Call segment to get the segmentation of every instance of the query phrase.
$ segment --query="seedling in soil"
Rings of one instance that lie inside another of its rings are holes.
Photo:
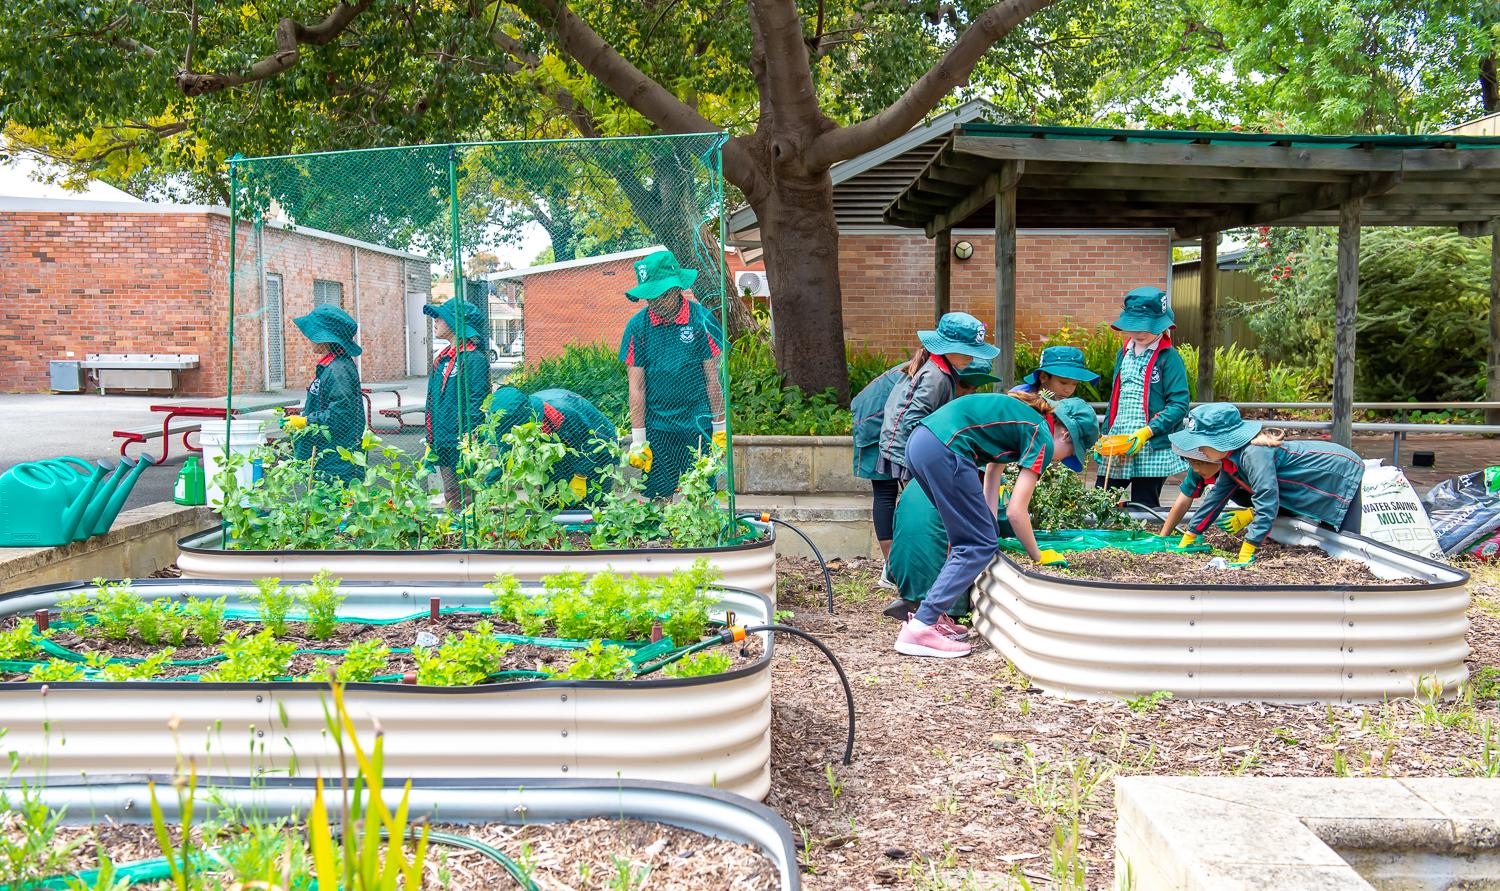
[[[1146,695],[1135,698],[1126,698],[1124,701],[1131,711],[1139,715],[1155,711],[1164,702],[1173,698],[1173,694],[1169,691],[1156,691]]]
[[[345,597],[339,593],[340,579],[334,578],[326,569],[318,572],[313,578],[310,585],[300,589],[301,600],[307,613],[306,629],[309,637],[319,640],[325,640],[333,636],[337,626],[337,612]]]
[[[32,682],[64,682],[84,680],[84,669],[79,664],[62,660],[49,660],[34,667],[28,675],[28,680]]]
[[[370,640],[355,643],[348,647],[342,661],[336,667],[329,659],[318,659],[311,673],[299,680],[318,682],[327,680],[330,670],[334,672],[335,679],[341,683],[361,683],[370,682],[377,676],[384,673],[389,659],[389,649],[379,640]]]
[[[732,657],[727,653],[720,651],[702,651],[687,656],[667,666],[662,672],[668,677],[679,678],[707,676],[728,672],[732,666]]]
[[[1478,758],[1462,758],[1468,776],[1493,779],[1500,776],[1500,747],[1496,743],[1494,723],[1487,717],[1481,724],[1481,742]]]
[[[18,621],[17,625],[9,631],[0,632],[0,660],[32,660],[41,652],[40,640],[51,635],[50,629],[46,632],[38,632],[34,620],[29,617]]]
[[[1285,728],[1278,727],[1273,729],[1272,732],[1276,739],[1285,745],[1292,746],[1297,746],[1301,745],[1300,739],[1291,731]]]
[[[104,680],[112,682],[150,680],[159,674],[175,652],[174,648],[168,647],[138,662],[110,662],[106,656],[100,664],[94,665],[91,659],[91,665],[101,670]],[[94,654],[95,658],[103,654]]]
[[[514,645],[495,640],[491,624],[482,621],[460,636],[451,636],[436,650],[418,647],[412,651],[418,665],[417,680],[418,685],[447,686],[468,686],[486,683],[490,675],[499,671],[501,659]]]
[[[40,887],[41,880],[66,872],[66,868],[74,853],[81,845],[81,840],[65,843],[55,838],[64,813],[50,809],[42,800],[38,789],[24,784],[19,791],[0,792],[0,845],[0,884],[10,888]]]
[[[210,682],[268,682],[285,673],[297,646],[290,642],[279,642],[269,628],[249,638],[241,638],[237,631],[226,634],[221,644],[221,650],[226,658],[215,671],[203,675],[202,680]]]
[[[613,855],[613,862],[616,869],[609,886],[613,891],[637,891],[645,886],[646,881],[650,874],[650,866],[642,865],[638,870],[629,859],[618,855]]]
[[[832,802],[836,805],[842,793],[843,787],[843,783],[835,771],[831,763],[825,763],[825,776],[831,795]]]
[[[194,635],[205,645],[212,646],[218,644],[223,638],[226,609],[226,597],[220,597],[216,599],[194,598],[184,603],[184,609]]]
[[[257,591],[247,597],[257,608],[260,621],[274,637],[284,637],[287,632],[287,617],[295,601],[295,592],[280,585],[280,578],[261,578],[255,582]]]
[[[98,590],[93,599],[93,613],[102,636],[107,640],[116,641],[126,640],[135,628],[138,617],[145,607],[140,598],[132,589],[130,580],[125,580],[117,584],[112,584],[101,578],[96,578],[93,582]]]
[[[600,640],[593,640],[585,648],[573,651],[572,660],[565,669],[545,669],[555,679],[580,680],[621,680],[631,676],[633,669],[626,651],[615,645],[604,646]]]

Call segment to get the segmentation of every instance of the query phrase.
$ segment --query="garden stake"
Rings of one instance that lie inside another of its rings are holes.
[[[436,623],[439,621],[440,613],[440,597],[431,597],[429,607],[429,616],[431,622]]]
[[[42,608],[35,611],[35,628],[38,633],[45,633],[49,627],[50,617],[48,609]]]
[[[650,633],[650,642],[655,643],[661,641],[664,635],[662,625],[660,621],[654,621]]]

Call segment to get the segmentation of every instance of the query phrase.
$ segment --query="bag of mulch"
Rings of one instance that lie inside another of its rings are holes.
[[[1495,562],[1500,559],[1500,531],[1480,540],[1469,547],[1468,556],[1488,562]]]
[[[1444,553],[1451,556],[1466,553],[1475,545],[1500,529],[1500,497],[1488,493],[1483,470],[1446,480],[1434,486],[1423,498],[1437,540]]]
[[[1360,531],[1362,535],[1407,552],[1433,560],[1443,560],[1444,554],[1422,503],[1411,484],[1398,467],[1384,466],[1380,459],[1366,460],[1366,468],[1361,484],[1361,506]]]

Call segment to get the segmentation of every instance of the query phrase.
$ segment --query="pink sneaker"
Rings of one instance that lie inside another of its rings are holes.
[[[912,619],[903,624],[895,645],[895,650],[900,654],[941,658],[956,658],[970,655],[971,647],[967,644],[950,638],[944,635],[938,626],[926,626]]]

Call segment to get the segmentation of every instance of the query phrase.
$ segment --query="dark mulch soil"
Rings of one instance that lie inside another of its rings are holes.
[[[433,620],[427,617],[391,625],[340,623],[331,638],[320,640],[308,636],[304,622],[289,622],[288,633],[279,640],[295,644],[298,650],[343,650],[357,643],[379,639],[390,649],[409,649],[417,645],[419,633],[428,633],[441,640],[468,631],[482,621],[489,621],[495,633],[521,634],[520,626],[480,614],[448,614]],[[106,641],[98,637],[82,637],[67,628],[54,627],[53,642],[79,653],[106,652],[113,656],[145,658],[156,654],[169,644],[153,645],[134,637],[123,641]],[[562,667],[568,665],[568,650],[529,644],[514,644],[502,659],[501,670],[542,670],[543,666]],[[744,645],[723,648],[732,658],[732,669],[755,663],[765,650],[757,636]],[[297,677],[310,676],[320,657],[338,665],[342,656],[300,653],[293,658],[287,675]],[[174,648],[173,661],[199,660],[220,653],[220,647],[200,645],[191,635],[185,645]],[[199,665],[168,665],[159,673],[161,678],[190,677],[213,671],[217,664]],[[391,653],[383,674],[403,674],[416,671],[415,657],[408,653]],[[224,623],[226,632],[236,631],[246,637],[259,633],[263,627],[259,623],[235,620]],[[16,673],[0,673],[0,681],[25,681],[27,675]],[[10,630],[21,617],[0,619],[0,631]]]
[[[1111,776],[1128,774],[1330,776],[1339,769],[1352,776],[1476,776],[1484,722],[1500,718],[1494,701],[1448,702],[1427,709],[1412,699],[1365,707],[1294,706],[1168,701],[1136,713],[1126,703],[1065,701],[1042,694],[982,642],[968,659],[936,660],[902,657],[891,650],[898,626],[879,615],[891,592],[876,587],[878,562],[833,562],[838,615],[828,616],[816,562],[785,558],[779,564],[779,606],[796,614],[787,621],[816,635],[838,655],[854,686],[859,724],[855,761],[850,767],[838,763],[844,740],[843,697],[831,670],[812,646],[789,637],[781,641],[773,671],[773,784],[767,802],[788,820],[803,847],[804,887],[812,891],[887,888],[969,890],[1015,887],[1009,875],[1018,870],[1036,887],[1048,887],[1054,829],[1070,830],[1076,817],[1089,888],[1111,887],[1114,821]],[[1496,576],[1475,582],[1471,668],[1500,666],[1500,621],[1486,612],[1500,597]]]
[[[1115,549],[1070,552],[1065,555],[1069,564],[1067,568],[1032,567],[1044,574],[1124,583],[1229,585],[1240,586],[1275,585],[1400,585],[1408,581],[1380,579],[1362,563],[1334,559],[1318,548],[1289,546],[1267,540],[1257,552],[1255,559],[1248,567],[1215,569],[1206,566],[1215,554],[1199,553],[1170,553],[1137,554]],[[1209,534],[1207,541],[1232,561],[1240,548],[1240,540],[1217,530]],[[1018,560],[1029,563],[1023,555]]]
[[[776,866],[757,849],[674,827],[628,819],[594,818],[566,823],[513,826],[501,824],[439,826],[435,829],[476,839],[494,846],[531,871],[531,877],[543,891],[628,888],[646,889],[772,891],[780,886]],[[65,867],[73,871],[95,868],[100,845],[117,865],[162,856],[149,826],[104,824],[94,827],[64,827],[57,832],[60,842],[82,842]],[[515,880],[496,862],[473,851],[434,844],[428,856],[425,887],[469,891],[516,887]],[[12,821],[0,816],[0,837],[20,839],[19,831]],[[622,881],[623,875],[635,878],[635,882]],[[232,887],[262,887],[256,884]]]

